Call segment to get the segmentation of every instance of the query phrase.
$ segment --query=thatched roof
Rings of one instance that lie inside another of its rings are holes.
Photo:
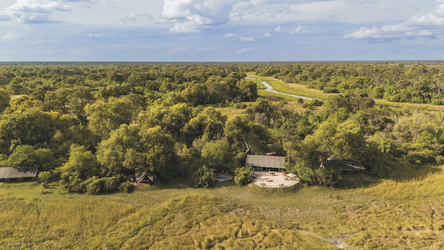
[[[143,169],[137,169],[135,173],[135,177],[138,182],[142,182],[146,176],[150,181],[154,182],[157,177],[157,175],[153,172],[147,171],[141,170]]]
[[[38,171],[38,166],[34,166],[30,167],[24,167],[19,169],[10,167],[0,167],[0,179],[9,179],[28,178],[33,178],[37,177]]]
[[[247,155],[246,162],[246,166],[257,167],[268,168],[272,168],[285,169],[285,157],[281,156],[274,156],[254,155]]]

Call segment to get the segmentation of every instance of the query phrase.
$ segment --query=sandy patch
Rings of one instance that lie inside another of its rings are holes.
[[[292,186],[298,183],[300,180],[296,177],[292,179],[286,176],[281,172],[275,172],[259,171],[255,171],[254,173],[255,177],[253,181],[253,183],[259,186],[264,187],[275,187],[275,188]]]

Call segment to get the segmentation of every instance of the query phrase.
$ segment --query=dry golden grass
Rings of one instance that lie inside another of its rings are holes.
[[[50,188],[42,192],[42,185],[30,183],[0,185],[0,248],[12,249],[17,248],[101,248],[116,249],[120,248],[185,249],[205,248],[226,249],[276,248],[291,249],[335,248],[341,246],[356,248],[419,248],[442,249],[444,245],[444,166],[419,169],[408,169],[409,173],[396,180],[383,180],[367,187],[340,189],[301,186],[291,189],[264,189],[255,186],[239,187],[229,183],[224,183],[209,189],[192,189],[181,184],[153,187],[144,187],[131,194],[118,194],[94,196],[69,194],[60,189]],[[357,183],[363,177],[352,176]]]

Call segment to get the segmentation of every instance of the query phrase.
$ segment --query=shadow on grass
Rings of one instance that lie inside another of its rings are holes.
[[[420,180],[432,174],[440,173],[442,170],[439,165],[433,164],[425,164],[423,165],[413,164],[406,162],[402,162],[397,164],[392,163],[390,168],[389,179],[396,181],[401,181]]]
[[[389,168],[389,172],[388,177],[384,178],[380,178],[375,176],[370,175],[370,173],[350,174],[342,175],[343,180],[343,184],[342,189],[348,189],[363,188],[375,185],[379,183],[384,180],[391,180],[401,182],[417,180],[421,180],[432,174],[440,173],[443,170],[437,165],[432,165],[428,164],[422,165],[417,165],[411,164],[407,162],[391,162]]]

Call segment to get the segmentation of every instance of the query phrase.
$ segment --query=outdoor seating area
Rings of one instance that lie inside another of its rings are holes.
[[[279,188],[292,186],[298,183],[300,181],[299,180],[295,175],[291,174],[292,177],[287,177],[290,175],[285,175],[281,172],[263,171],[254,171],[254,175],[255,177],[253,181],[253,183],[261,187]]]

